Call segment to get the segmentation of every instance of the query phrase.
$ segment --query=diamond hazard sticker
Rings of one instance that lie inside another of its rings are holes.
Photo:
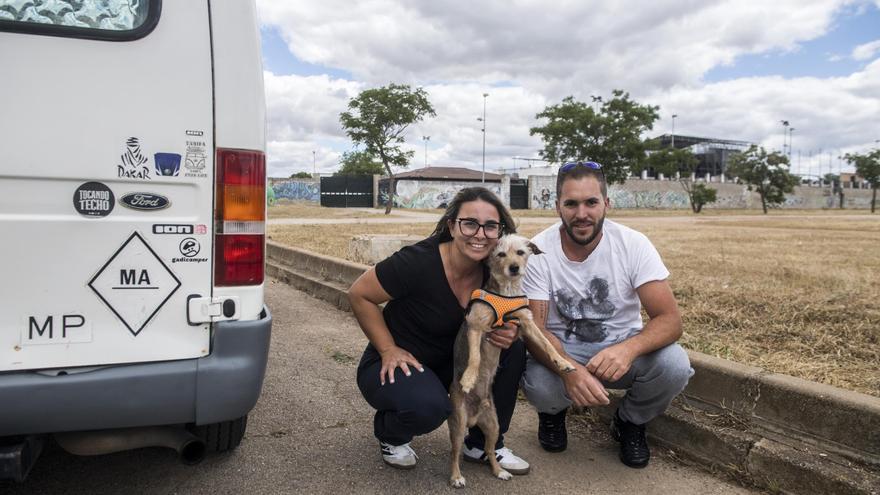
[[[123,323],[134,336],[138,335],[179,287],[181,283],[138,232],[134,232],[87,284],[108,307]]]

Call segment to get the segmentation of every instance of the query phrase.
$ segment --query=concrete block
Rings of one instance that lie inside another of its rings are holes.
[[[765,372],[760,368],[749,366],[696,352],[688,351],[689,358],[695,371],[684,392],[686,396],[712,405],[722,409],[730,410],[747,417],[751,416],[760,393],[760,376]]]
[[[378,262],[383,260],[403,247],[417,243],[424,238],[423,236],[411,235],[387,234],[367,234],[354,236],[349,243],[349,258],[361,263],[369,265],[374,265]]]
[[[283,245],[271,241],[267,243],[267,256],[268,260],[282,266],[290,267],[297,271],[312,273],[324,279],[341,283],[344,285],[349,286],[370,267],[366,265],[319,254],[304,250]]]
[[[797,448],[767,439],[763,439],[755,443],[749,453],[746,468],[751,479],[757,484],[778,493],[805,494],[844,494],[875,495],[880,493],[880,477],[875,473],[850,464],[845,460],[808,448]]]
[[[860,460],[880,464],[880,399],[850,391],[785,375],[769,374],[762,377],[762,392],[756,403],[753,415],[788,430],[796,430],[807,437],[806,441],[819,438],[843,445],[866,454]]]

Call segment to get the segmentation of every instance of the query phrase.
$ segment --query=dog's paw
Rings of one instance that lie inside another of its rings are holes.
[[[473,388],[475,384],[477,378],[476,373],[471,373],[466,371],[462,376],[460,382],[462,389],[464,393],[469,393]]]
[[[510,480],[512,477],[511,473],[503,469],[499,471],[499,473],[495,476],[498,478],[502,480]]]
[[[450,485],[455,488],[464,488],[466,485],[466,481],[464,477],[460,476],[459,477],[450,479]]]

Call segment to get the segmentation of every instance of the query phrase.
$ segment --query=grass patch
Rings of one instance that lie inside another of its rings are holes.
[[[622,215],[619,209],[608,216],[645,233],[654,243],[672,274],[670,281],[682,311],[684,322],[683,346],[700,352],[782,373],[880,397],[880,373],[876,370],[880,357],[880,255],[880,215],[846,214],[834,210],[794,213],[775,211],[770,215],[744,215],[740,212],[697,216],[677,211],[675,215]],[[429,235],[434,223],[361,224],[269,226],[272,240],[345,259],[350,237],[364,233]],[[556,216],[547,216],[547,221],[522,223],[519,232],[530,237],[555,222]]]

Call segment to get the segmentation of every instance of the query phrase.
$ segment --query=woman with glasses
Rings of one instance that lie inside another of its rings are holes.
[[[448,390],[453,377],[453,349],[472,291],[481,287],[488,279],[488,267],[484,262],[496,245],[501,235],[515,232],[514,220],[496,195],[481,186],[461,190],[451,202],[430,236],[416,244],[402,249],[363,274],[349,289],[350,306],[369,341],[358,368],[357,383],[364,397],[375,410],[374,429],[384,461],[394,467],[407,469],[415,466],[418,458],[409,444],[414,436],[428,433],[441,426],[451,412]],[[530,465],[504,447],[503,438],[513,413],[519,381],[525,364],[525,346],[518,336],[515,324],[509,323],[489,335],[490,342],[503,349],[493,388],[493,393],[501,435],[495,447],[502,468],[514,474],[527,474]],[[464,450],[465,459],[485,463],[483,433],[476,427],[469,431]]]

